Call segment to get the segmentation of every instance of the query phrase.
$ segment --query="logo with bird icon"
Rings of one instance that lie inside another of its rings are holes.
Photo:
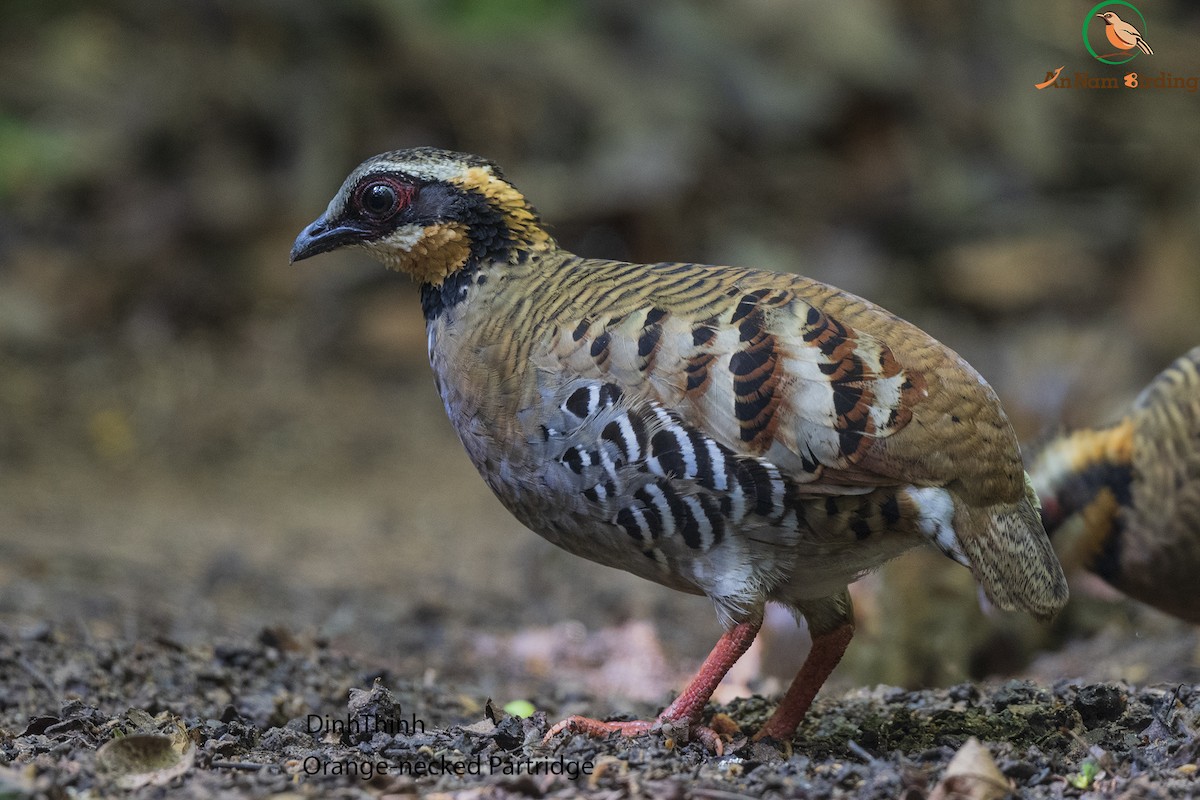
[[[1140,54],[1153,55],[1153,50],[1147,42],[1144,35],[1147,27],[1144,15],[1132,4],[1123,0],[1112,0],[1095,5],[1084,18],[1082,34],[1085,45],[1089,53],[1100,62],[1112,65],[1120,65],[1129,62]]]

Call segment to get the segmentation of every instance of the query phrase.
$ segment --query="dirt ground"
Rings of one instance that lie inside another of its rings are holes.
[[[404,796],[440,793],[456,797],[927,797],[969,736],[984,742],[1013,792],[1023,797],[1185,797],[1195,792],[1200,714],[1200,641],[1194,630],[1109,597],[1096,598],[1085,580],[1064,620],[1049,630],[980,612],[966,572],[936,557],[911,554],[866,583],[858,596],[860,635],[789,749],[750,744],[747,737],[764,721],[778,692],[805,646],[777,627],[729,680],[718,708],[736,723],[725,755],[717,759],[695,742],[540,740],[549,724],[571,713],[650,717],[667,702],[719,633],[707,601],[684,597],[560,553],[506,517],[467,463],[427,382],[244,364],[212,374],[206,353],[181,351],[149,371],[128,363],[104,365],[127,380],[126,393],[151,398],[197,429],[170,430],[145,458],[133,457],[141,443],[93,431],[91,452],[42,448],[5,483],[1,515],[5,527],[0,582],[0,797],[102,796],[143,779],[135,796]],[[117,737],[148,733],[162,738],[130,740],[145,761],[104,758],[96,749]],[[319,725],[367,714],[389,722],[359,734],[329,735]],[[879,681],[947,687],[916,690],[876,685]],[[408,424],[383,425],[400,408]],[[154,464],[164,446],[172,459]]]
[[[575,797],[811,797],[924,798],[946,781],[947,762],[973,736],[985,743],[997,770],[987,793],[954,795],[970,797],[1190,797],[1195,795],[1200,689],[1188,685],[1137,687],[1125,683],[1061,680],[1046,684],[1020,680],[917,691],[880,687],[826,695],[815,707],[791,747],[750,743],[744,734],[763,722],[771,706],[758,696],[713,710],[738,721],[724,755],[716,758],[700,745],[653,737],[599,741],[578,737],[542,745],[547,723],[580,701],[546,684],[536,713],[526,719],[507,714],[478,691],[436,680],[414,680],[384,666],[339,652],[324,642],[300,641],[272,628],[254,638],[188,647],[166,638],[85,640],[77,629],[43,626],[0,633],[5,707],[0,717],[0,796],[7,798],[101,796],[129,788],[135,796],[212,797]]]

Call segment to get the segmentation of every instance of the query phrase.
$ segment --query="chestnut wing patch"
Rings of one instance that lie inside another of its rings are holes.
[[[692,351],[685,359],[683,368],[686,378],[684,392],[687,397],[694,400],[704,395],[711,384],[711,367],[718,357],[710,348],[716,338],[718,321],[713,317],[692,328]]]
[[[729,369],[733,376],[734,404],[734,417],[738,425],[738,435],[749,453],[764,453],[773,443],[780,419],[778,412],[784,399],[781,383],[783,376],[783,361],[776,336],[769,331],[767,315],[770,309],[785,306],[793,300],[791,292],[769,289],[763,289],[743,295],[728,322],[738,329],[738,349],[730,354]]]
[[[905,374],[889,348],[881,342],[859,336],[852,328],[815,307],[809,307],[801,337],[804,343],[818,349],[823,357],[819,369],[829,382],[832,395],[834,427],[838,437],[838,453],[852,463],[856,462],[875,439],[903,427],[911,418],[911,407],[917,400],[924,381],[918,373]],[[897,390],[892,388],[893,380],[903,375]],[[887,397],[879,390],[887,388]]]

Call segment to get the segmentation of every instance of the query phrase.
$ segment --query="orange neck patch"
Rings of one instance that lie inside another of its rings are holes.
[[[407,250],[390,242],[378,247],[364,246],[371,251],[389,268],[410,275],[417,283],[440,285],[448,275],[462,268],[467,262],[470,252],[470,243],[466,225],[457,223],[439,223],[427,226],[414,236],[415,240]]]
[[[1116,495],[1109,487],[1103,487],[1097,493],[1094,498],[1082,511],[1083,531],[1077,546],[1079,557],[1086,568],[1093,569],[1110,536],[1114,535],[1116,516],[1120,508]]]
[[[1092,464],[1101,463],[1132,464],[1133,436],[1134,423],[1132,417],[1127,417],[1114,427],[1096,431],[1086,430],[1077,432],[1071,435],[1072,453],[1072,465],[1075,470],[1082,471]]]
[[[472,167],[465,172],[461,179],[453,181],[466,190],[478,192],[486,197],[491,205],[500,211],[507,226],[517,241],[531,249],[547,249],[553,245],[552,239],[542,227],[536,212],[521,193],[504,181],[497,178],[489,169],[482,167]]]

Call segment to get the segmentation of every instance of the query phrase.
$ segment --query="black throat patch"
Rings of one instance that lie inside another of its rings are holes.
[[[471,285],[484,279],[481,273],[479,261],[473,255],[463,267],[447,276],[440,285],[425,283],[420,285],[420,298],[422,310],[427,323],[436,319],[447,311],[465,300]]]
[[[481,265],[508,261],[517,243],[501,211],[493,206],[482,195],[439,183],[431,183],[423,187],[413,208],[418,222],[443,222],[450,221],[462,223],[468,232],[470,253],[463,267],[447,276],[440,284],[422,284],[420,290],[422,310],[427,321],[432,321],[467,298],[469,286],[486,279],[481,273]]]

